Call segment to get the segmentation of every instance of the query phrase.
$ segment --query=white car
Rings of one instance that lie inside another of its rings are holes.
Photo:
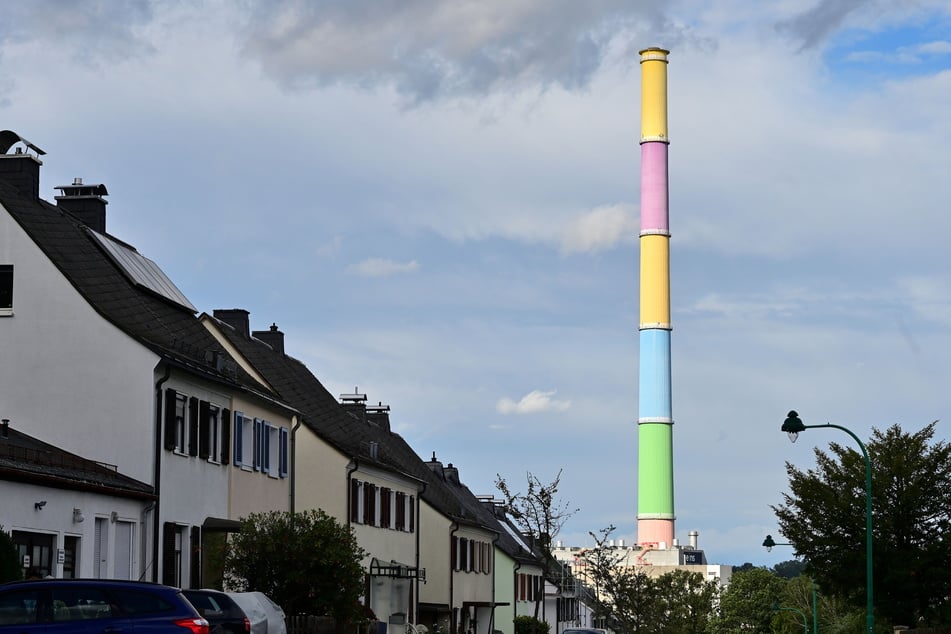
[[[284,610],[262,592],[227,592],[228,596],[232,598],[245,613],[250,621],[251,625],[251,634],[287,634]]]

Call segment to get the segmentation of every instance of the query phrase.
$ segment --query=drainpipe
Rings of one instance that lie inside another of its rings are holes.
[[[495,554],[495,549],[500,538],[500,534],[496,533],[492,541],[492,547],[491,569],[492,587],[491,589],[492,605],[490,613],[490,622],[487,634],[493,634],[495,628],[494,628],[496,605],[496,585],[495,581],[496,577]]]
[[[296,476],[296,434],[302,423],[302,417],[295,416],[296,422],[291,430],[290,449],[291,456],[290,461],[289,505],[289,509],[292,516],[295,514],[295,498]]]
[[[450,555],[449,570],[449,600],[450,622],[450,634],[457,634],[457,628],[453,601],[454,593],[454,567],[455,563],[452,559],[452,546],[455,534],[460,528],[456,522],[451,522],[449,551]]]
[[[170,377],[171,367],[166,364],[164,376],[157,381],[155,385],[156,401],[156,409],[154,439],[154,476],[153,474],[155,500],[153,522],[152,565],[152,582],[158,582],[159,550],[161,528],[160,519],[161,497],[161,462],[163,446],[162,441],[162,409],[164,401],[162,397],[162,386]]]
[[[359,462],[356,457],[352,457],[350,462],[347,467],[346,480],[346,524],[349,529],[351,526],[352,511],[351,506],[352,499],[351,490],[352,473],[356,471],[359,467]]]
[[[422,501],[421,496],[426,487],[426,483],[422,481],[420,489],[418,489],[415,507],[416,520],[415,521],[416,533],[415,537],[416,545],[415,560],[417,573],[415,580],[415,588],[413,613],[415,622],[419,623],[419,600],[420,582],[419,575],[421,559],[420,558],[420,534],[421,530],[420,523]]]
[[[520,561],[516,561],[513,571],[513,603],[512,601],[513,609],[513,629],[514,627],[514,618],[518,616],[518,612],[517,608],[518,604],[518,572],[522,565]]]

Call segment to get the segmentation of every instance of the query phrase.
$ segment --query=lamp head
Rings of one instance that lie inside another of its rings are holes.
[[[34,503],[34,507],[36,511],[43,509],[47,503],[47,501],[46,500],[42,500]]]
[[[806,429],[805,425],[803,424],[796,411],[792,410],[788,414],[781,428],[782,431],[786,432],[789,437],[791,442],[795,443],[798,437],[798,434]]]
[[[771,535],[768,534],[762,544],[767,550],[769,553],[776,544]]]

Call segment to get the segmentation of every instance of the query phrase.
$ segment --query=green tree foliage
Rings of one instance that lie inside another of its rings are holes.
[[[530,616],[515,616],[514,623],[515,634],[548,634],[550,630],[550,625],[546,622]]]
[[[0,524],[0,583],[22,579],[22,572],[17,549],[10,534],[3,530],[3,526]]]
[[[876,613],[888,623],[911,625],[925,623],[938,625],[951,608],[951,573],[946,566],[934,564],[943,561],[951,540],[951,446],[944,442],[932,443],[936,422],[915,433],[904,433],[897,424],[883,431],[875,430],[866,446],[872,467],[874,596]],[[816,467],[803,472],[787,462],[791,493],[784,495],[784,504],[773,507],[783,534],[807,563],[806,568],[828,595],[840,595],[856,608],[865,608],[865,461],[859,450],[830,443],[830,453],[815,449]]]
[[[804,572],[805,566],[805,562],[798,560],[788,560],[777,564],[773,567],[773,571],[776,575],[786,579],[792,579],[798,577]]]
[[[658,634],[672,632],[687,634],[705,632],[719,591],[719,582],[705,580],[702,574],[679,570],[656,577],[649,576],[647,567],[631,565],[625,555],[607,546],[608,537],[614,530],[614,526],[601,530],[599,535],[591,534],[596,542],[596,547],[585,552],[587,582],[594,586],[598,601],[597,611],[599,615],[606,615],[616,631],[634,634]]]
[[[232,536],[225,559],[225,573],[228,587],[241,591],[260,591],[270,596],[289,614],[306,614],[336,617],[339,622],[360,620],[363,612],[358,600],[363,592],[364,572],[360,563],[365,553],[358,545],[351,528],[340,524],[320,509],[293,514],[286,512],[272,512],[253,514],[242,520],[240,532]]]
[[[710,631],[719,634],[725,634],[740,631],[763,632],[771,632],[774,619],[777,615],[773,606],[782,602],[786,581],[764,568],[755,568],[746,571],[734,572],[728,585],[721,595],[720,600],[719,613],[711,624]]]

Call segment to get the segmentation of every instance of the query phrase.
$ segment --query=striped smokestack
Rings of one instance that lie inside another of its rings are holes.
[[[638,457],[637,542],[644,547],[669,548],[673,544],[674,526],[671,376],[668,196],[667,59],[669,51],[659,48],[649,48],[639,52],[642,75],[641,95],[642,103],[641,137],[640,280]]]

